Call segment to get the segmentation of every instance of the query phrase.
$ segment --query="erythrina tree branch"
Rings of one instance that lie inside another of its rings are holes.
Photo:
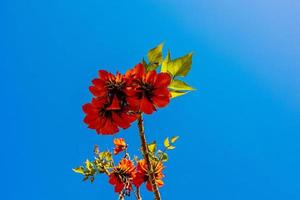
[[[148,167],[148,173],[150,177],[151,183],[152,188],[155,196],[155,200],[161,200],[160,192],[159,191],[157,186],[154,172],[152,164],[150,161],[149,153],[144,130],[144,126],[142,114],[140,113],[138,117],[138,124],[139,134],[141,142],[142,149],[144,158]]]
[[[105,174],[109,179],[109,183],[114,187],[114,191],[118,194],[118,200],[124,200],[133,192],[137,200],[142,200],[140,192],[140,186],[145,185],[148,191],[153,192],[155,200],[161,200],[161,196],[159,190],[164,184],[163,180],[164,176],[163,171],[165,168],[164,164],[168,159],[167,151],[175,148],[174,144],[178,137],[165,138],[163,150],[159,150],[156,142],[147,143],[143,118],[144,114],[151,115],[160,108],[166,107],[170,102],[171,99],[186,94],[194,89],[181,79],[187,75],[191,68],[192,60],[192,54],[190,53],[175,59],[171,59],[170,50],[165,58],[163,58],[163,43],[150,50],[147,55],[148,61],[143,60],[124,74],[119,73],[113,74],[104,70],[99,70],[99,77],[93,80],[89,89],[93,96],[91,101],[83,105],[83,110],[85,114],[84,122],[99,135],[113,135],[118,133],[122,129],[127,129],[135,120],[137,123],[143,159],[136,156],[132,160],[127,150],[128,146],[124,138],[115,138],[113,141],[114,146],[113,150],[101,151],[95,145],[94,152],[94,160],[86,160],[84,165],[74,168],[73,171],[84,176],[83,181],[89,180],[93,183],[97,174]]]

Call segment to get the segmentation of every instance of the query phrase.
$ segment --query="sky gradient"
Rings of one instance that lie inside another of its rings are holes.
[[[174,57],[190,52],[194,52],[192,69],[186,80],[198,90],[185,96],[174,99],[167,108],[161,109],[153,115],[145,117],[146,133],[149,141],[155,140],[162,142],[166,136],[180,135],[176,150],[170,152],[166,170],[165,185],[161,190],[163,199],[242,200],[296,200],[300,199],[300,144],[300,67],[300,2],[295,0],[209,1],[187,0],[142,1],[60,0],[2,0],[0,4],[0,46],[1,130],[2,136],[0,148],[1,162],[1,199],[12,200],[46,200],[117,199],[106,177],[97,177],[94,184],[82,182],[80,176],[70,170],[92,156],[93,145],[98,144],[103,150],[112,146],[112,137],[98,136],[82,122],[84,116],[81,106],[92,98],[87,88],[99,69],[124,72],[141,60],[148,50],[164,41],[166,50],[170,48]],[[116,136],[125,137],[133,151],[139,144],[136,123],[130,128],[121,132]],[[152,199],[152,194],[142,189],[144,199]]]

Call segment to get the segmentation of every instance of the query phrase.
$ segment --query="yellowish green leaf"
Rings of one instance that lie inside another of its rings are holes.
[[[167,153],[163,152],[159,150],[157,154],[157,155],[159,161],[166,162],[168,160],[168,156]]]
[[[154,153],[156,151],[156,147],[157,145],[155,141],[153,142],[149,144],[148,143],[148,148],[149,152]]]
[[[159,65],[155,64],[149,63],[151,64],[148,64],[147,68],[146,66],[147,71],[156,70],[158,66]]]
[[[161,68],[161,72],[168,72],[168,64],[171,60],[170,50],[168,50],[168,53],[165,59],[163,60]]]
[[[168,160],[168,156],[167,153],[163,153],[162,156],[161,160],[162,162],[166,162]]]
[[[171,84],[169,86],[170,89],[177,90],[181,90],[190,91],[195,89],[193,88],[183,81],[179,80],[172,80]]]
[[[148,66],[148,65],[144,58],[142,59],[142,63],[147,70]]]
[[[149,51],[147,56],[148,56],[149,63],[154,64],[157,66],[161,64],[163,58],[162,55],[163,43],[160,44],[154,48],[150,50]]]
[[[179,136],[173,136],[171,139],[171,143],[172,143],[176,142],[179,138]]]
[[[92,163],[87,159],[85,163],[86,164],[86,168],[88,171],[92,171],[94,168]]]
[[[104,152],[100,152],[99,155],[100,159],[103,159],[107,161],[111,161],[112,159],[112,154],[108,151],[102,151]]]
[[[190,71],[192,63],[192,53],[190,53],[186,55],[178,58],[174,60],[169,61],[167,64],[167,71],[174,77],[178,76],[182,76],[182,77],[186,76],[189,71]]]
[[[167,149],[170,145],[169,138],[167,137],[164,141],[164,145]]]
[[[173,98],[178,97],[184,95],[188,93],[188,91],[170,91],[172,99]]]
[[[166,149],[170,150],[175,149],[175,146],[170,146]]]
[[[72,169],[73,171],[77,173],[84,174],[84,168],[82,166]]]

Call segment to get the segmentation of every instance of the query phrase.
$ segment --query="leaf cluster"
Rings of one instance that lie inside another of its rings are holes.
[[[178,140],[179,136],[174,136],[169,139],[168,137],[165,139],[163,144],[164,146],[163,150],[157,149],[157,145],[156,141],[153,142],[148,144],[148,149],[150,157],[152,160],[160,162],[165,162],[168,160],[168,156],[167,151],[175,149],[174,143]]]
[[[179,78],[182,78],[186,76],[188,76],[187,75],[191,69],[192,63],[192,58],[193,54],[189,53],[183,56],[173,59],[171,59],[171,54],[169,49],[167,56],[163,59],[163,48],[164,44],[162,43],[148,51],[147,57],[149,62],[147,63],[143,58],[142,62],[148,71],[153,70],[155,70],[160,67],[161,72],[165,72],[169,74],[172,78],[171,84],[169,86],[170,92],[173,98],[184,95],[190,91],[195,90],[194,88]]]
[[[93,161],[90,161],[87,159],[84,166],[80,166],[73,169],[74,172],[84,175],[83,181],[85,181],[89,179],[92,183],[94,181],[96,173],[97,174],[101,174],[106,173],[104,174],[109,174],[109,169],[113,168],[114,164],[112,155],[113,154],[108,151],[99,152],[99,150],[97,146],[96,146],[94,150],[95,157]]]

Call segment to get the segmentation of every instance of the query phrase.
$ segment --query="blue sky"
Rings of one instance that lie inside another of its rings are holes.
[[[138,62],[150,48],[163,41],[176,57],[194,51],[193,67],[186,80],[197,89],[197,91],[173,100],[169,106],[146,118],[146,130],[149,140],[163,140],[166,136],[180,135],[176,150],[170,153],[166,171],[165,186],[160,190],[164,199],[243,200],[253,199],[292,200],[300,199],[300,156],[300,113],[300,67],[300,27],[299,2],[290,0],[217,1],[177,0],[153,1],[111,1],[89,0],[84,1],[58,0],[5,0],[0,2],[1,29],[0,46],[1,129],[2,136],[0,148],[1,162],[1,199],[13,200],[26,199],[35,200],[70,199],[117,199],[105,176],[97,178],[94,184],[82,182],[80,176],[70,170],[92,155],[93,144],[105,149],[111,146],[112,137],[99,137],[82,122],[83,116],[81,106],[92,98],[87,88],[99,69],[123,72]],[[126,138],[132,149],[138,146],[136,123],[130,128],[117,135]],[[151,194],[143,190],[144,199],[152,199]]]

